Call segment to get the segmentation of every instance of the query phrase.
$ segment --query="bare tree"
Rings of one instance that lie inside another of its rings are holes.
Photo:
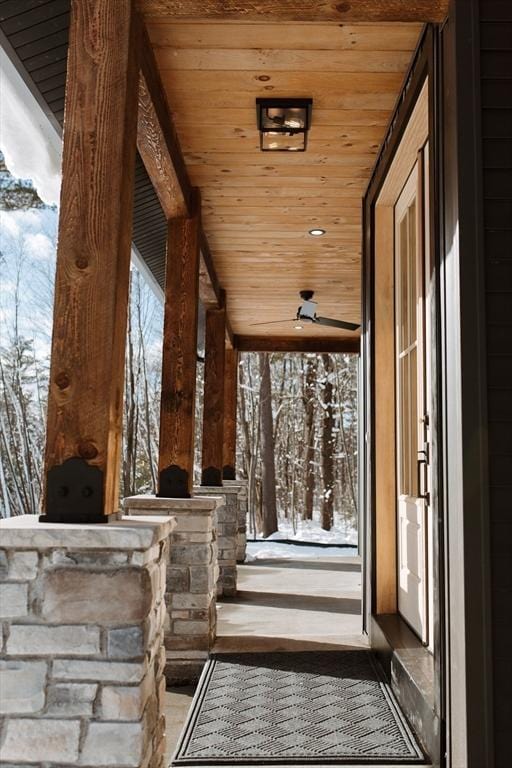
[[[303,393],[305,417],[305,434],[304,438],[305,446],[305,458],[304,462],[305,482],[304,510],[303,515],[304,519],[313,520],[313,512],[315,485],[315,448],[314,444],[315,438],[315,403],[317,371],[317,365],[316,356],[308,355],[305,361],[304,392]]]
[[[262,459],[262,536],[267,537],[278,530],[277,515],[275,470],[274,438],[271,381],[269,357],[267,353],[259,353],[260,373],[260,435]]]
[[[330,354],[323,354],[322,358],[324,369],[323,396],[323,414],[322,447],[323,491],[322,498],[321,519],[322,529],[331,530],[334,520],[334,465],[333,454],[334,450],[333,437],[333,427],[334,423],[333,412],[333,385],[332,380],[333,368]]]

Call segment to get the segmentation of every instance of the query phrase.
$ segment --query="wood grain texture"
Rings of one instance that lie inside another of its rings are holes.
[[[188,137],[183,139],[183,151],[187,157],[194,153],[210,152],[217,152],[220,145],[225,155],[253,155],[260,152],[259,132],[252,130],[249,135],[241,135],[230,138],[222,138],[214,135],[206,136],[201,136],[191,131]],[[332,152],[343,150],[346,156],[357,155],[368,155],[374,157],[380,146],[380,139],[367,139],[363,137],[345,138],[339,136],[332,139],[320,140],[316,134],[315,149],[318,154],[328,155]]]
[[[351,127],[386,126],[390,116],[388,110],[354,109],[339,109],[319,108],[315,105],[312,128],[325,127]],[[191,104],[182,109],[178,109],[175,104],[172,104],[172,112],[177,128],[189,129],[205,126],[212,126],[216,129],[219,128],[219,118],[218,113],[212,110],[205,110],[199,106]],[[247,107],[239,107],[234,103],[222,111],[223,121],[228,127],[235,126],[240,130],[251,129],[255,126],[254,115],[254,104]]]
[[[144,35],[141,57],[137,141],[139,152],[156,191],[167,219],[179,216],[184,216],[191,213],[191,186],[178,139],[167,103],[150,42]]]
[[[395,446],[396,442],[395,411],[395,369],[394,363],[395,327],[394,284],[394,210],[392,206],[377,205],[375,211],[375,341],[375,481],[376,485],[375,504],[376,526],[375,538],[376,556],[376,613],[395,613],[397,609],[397,582],[396,559],[397,542],[396,519],[396,481]]]
[[[162,72],[166,70],[177,71],[206,70],[224,71],[237,70],[271,71],[294,70],[312,72],[363,73],[402,72],[407,67],[410,57],[409,51],[353,50],[303,50],[293,49],[284,51],[278,47],[274,49],[240,49],[200,48],[184,49],[172,47],[157,49],[158,63]]]
[[[305,21],[286,23],[267,15],[256,21],[213,20],[205,3],[208,19],[187,21],[176,17],[147,17],[148,29],[192,183],[201,188],[203,203],[203,225],[218,280],[228,294],[230,319],[234,335],[285,336],[289,329],[279,324],[254,328],[253,323],[295,316],[300,289],[315,289],[321,315],[359,321],[360,313],[361,200],[372,171],[389,120],[421,30],[419,23],[376,24],[324,23]],[[312,96],[313,102],[312,124],[306,153],[261,153],[256,123],[255,99],[260,96]],[[303,337],[352,339],[346,331],[310,326],[303,329]],[[307,233],[313,226],[328,230],[318,242]],[[223,7],[229,15],[229,3]]]
[[[206,307],[213,306],[220,306],[221,302],[221,290],[215,269],[208,241],[202,229],[200,235],[200,245],[201,261],[199,278],[200,284],[200,296],[201,300]]]
[[[206,311],[204,388],[203,406],[202,473],[202,485],[222,485],[223,448],[224,408],[225,337],[226,332],[225,313],[225,307],[219,309],[211,308]]]
[[[394,205],[401,189],[417,158],[418,149],[424,145],[428,137],[428,83],[426,82],[423,87],[416,104],[405,129],[403,138],[398,148],[392,164],[379,194],[379,205]]]
[[[281,337],[277,336],[241,336],[235,335],[235,347],[238,351],[253,352],[313,352],[320,353],[324,352],[337,353],[360,353],[360,339],[356,336],[351,339],[326,337],[327,338],[305,338],[298,335],[294,337],[288,336]]]
[[[237,426],[237,404],[238,382],[238,352],[233,349],[225,349],[224,399],[224,420],[223,443],[223,479],[236,479],[236,448]]]
[[[377,150],[362,152],[355,154],[340,152],[335,155],[325,152],[318,152],[308,149],[307,156],[310,172],[322,172],[322,166],[341,167],[347,175],[351,175],[351,169],[355,168],[362,171],[366,175],[372,170],[377,154]],[[261,155],[255,153],[242,153],[234,151],[219,152],[219,151],[206,150],[199,152],[185,152],[186,164],[191,168],[196,165],[223,168],[227,167],[236,173],[240,167],[247,169],[253,165],[258,171],[262,163]],[[304,161],[301,153],[294,153],[276,152],[268,161],[273,167],[285,172]]]
[[[168,222],[167,257],[164,320],[159,457],[159,473],[172,466],[179,468],[187,484],[186,492],[191,495],[193,484],[195,400],[199,287],[200,240],[201,224],[199,195],[195,194],[196,209],[193,216],[173,219]]]
[[[336,72],[302,72],[295,69],[269,72],[263,68],[257,71],[245,69],[233,71],[197,70],[186,71],[172,70],[162,71],[162,82],[168,91],[172,86],[173,108],[179,109],[188,104],[205,108],[212,106],[216,109],[237,107],[254,109],[254,99],[258,96],[275,96],[276,92],[294,96],[314,95],[314,106],[319,109],[380,110],[393,108],[403,77],[402,72],[354,72],[345,74]]]
[[[308,157],[306,153],[301,153],[298,163],[296,158],[287,164],[274,158],[279,153],[262,153],[262,157],[259,165],[247,164],[239,161],[233,164],[229,163],[224,155],[220,155],[218,164],[210,167],[206,166],[196,165],[190,168],[191,179],[203,180],[203,186],[207,187],[209,178],[214,183],[223,183],[227,189],[248,178],[254,181],[254,187],[265,185],[268,179],[280,179],[285,187],[295,186],[295,196],[300,196],[302,188],[294,179],[308,177],[308,185],[313,184],[315,179],[343,180],[347,184],[353,183],[364,191],[364,187],[368,180],[369,166],[373,166],[374,159],[362,167],[350,165],[331,164],[329,160],[315,168],[308,164]],[[210,177],[206,179],[206,171]]]
[[[168,219],[189,215],[193,215],[195,202],[189,177],[180,144],[167,102],[150,42],[144,31],[141,58],[141,69],[140,73],[137,142],[140,155],[160,201],[163,211]],[[205,304],[218,303],[220,288],[213,264],[209,256],[209,250],[206,236],[201,232],[200,297]]]
[[[243,2],[236,0],[139,0],[139,7],[148,16],[159,18],[228,20],[241,21],[289,21],[312,22],[326,21],[333,22],[351,21],[358,22],[440,22],[446,17],[448,9],[448,0],[368,0],[351,0],[347,2],[332,2],[328,0],[255,0]]]
[[[414,48],[421,30],[421,24],[395,24],[386,26],[366,24],[328,24],[316,22],[309,24],[305,27],[304,23],[286,23],[286,39],[283,41],[283,23],[268,21],[254,23],[245,22],[236,26],[236,34],[233,34],[233,23],[220,21],[194,22],[178,22],[175,18],[169,21],[164,18],[147,18],[147,24],[153,45],[157,48],[192,49],[204,49],[211,50],[217,48],[227,51],[231,49],[266,50],[283,49],[284,42],[288,51],[300,50],[319,51],[409,51]]]
[[[130,264],[135,155],[136,148],[139,32],[129,1],[113,5],[97,0],[73,0],[70,28],[63,150],[61,194],[45,464],[45,472],[69,458],[78,456],[103,470],[105,515],[117,512],[122,424],[125,343]]]
[[[221,149],[223,142],[232,140],[257,139],[259,149],[259,134],[256,124],[238,126],[238,123],[226,124],[208,125],[201,123],[198,125],[182,124],[182,128],[188,128],[181,140],[182,148],[191,145],[192,140],[215,142],[215,149]],[[381,143],[382,135],[382,128],[378,125],[319,125],[315,123],[309,135],[314,137],[315,142],[346,142],[342,145],[346,147],[352,141],[365,141]]]

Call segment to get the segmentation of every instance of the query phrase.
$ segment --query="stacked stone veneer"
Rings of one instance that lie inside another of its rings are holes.
[[[205,496],[217,496],[222,502],[217,509],[214,521],[218,544],[219,577],[217,583],[217,597],[235,597],[237,590],[237,546],[238,524],[238,503],[239,485],[223,485],[222,487],[216,486],[198,486],[194,488],[194,496],[198,497]]]
[[[207,497],[187,499],[158,498],[153,496],[135,496],[124,499],[124,510],[129,515],[171,515],[177,524],[170,537],[170,544],[166,594],[167,616],[165,632],[166,663],[165,674],[169,685],[184,684],[197,681],[216,637],[216,585],[218,577],[217,541],[214,526],[214,516],[222,501],[217,497]]]
[[[238,480],[223,480],[224,487],[236,487],[238,490],[237,503],[238,501],[237,522],[236,553],[236,562],[241,563],[245,562],[247,545],[247,525],[248,501],[247,480],[242,479]]]
[[[35,764],[46,766],[141,766],[155,768],[163,766],[165,753],[165,723],[163,713],[165,685],[163,636],[166,553],[172,520],[120,520],[104,525],[39,524],[35,515],[0,521],[0,611],[2,627],[2,651],[0,659],[0,707],[1,711],[0,762],[12,766]]]

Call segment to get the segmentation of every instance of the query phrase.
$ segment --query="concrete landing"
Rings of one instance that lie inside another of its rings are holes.
[[[218,605],[217,641],[214,652],[314,650],[337,650],[367,647],[367,642],[361,633],[361,565],[359,557],[292,560],[262,560],[239,566],[238,584],[239,588],[236,599],[222,600]]]

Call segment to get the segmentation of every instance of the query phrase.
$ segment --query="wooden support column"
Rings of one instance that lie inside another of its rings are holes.
[[[231,349],[225,349],[224,399],[224,424],[223,447],[223,479],[230,480],[236,480],[236,448],[237,426],[237,402],[238,380],[238,354],[237,350]]]
[[[206,312],[204,392],[203,419],[202,463],[202,477],[201,484],[207,486],[222,486],[224,410],[224,380],[225,358],[225,306],[224,301],[221,309],[213,308],[208,308]]]
[[[46,495],[43,520],[54,522],[106,522],[109,514],[117,512],[122,425],[125,345],[132,228],[132,210],[137,123],[139,26],[130,2],[107,3],[102,0],[72,0],[63,140],[62,178],[45,463]]]
[[[167,256],[162,374],[159,457],[159,496],[186,498],[191,496],[193,484],[194,458],[194,438],[199,283],[201,215],[199,191],[195,190],[195,213],[190,217],[173,219],[168,222]]]

